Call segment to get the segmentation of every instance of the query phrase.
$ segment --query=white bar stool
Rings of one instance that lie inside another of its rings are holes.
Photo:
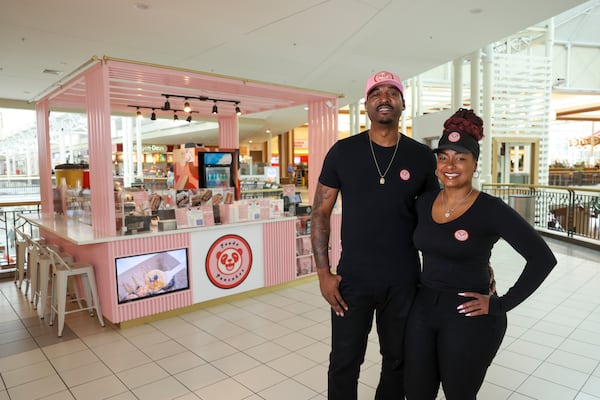
[[[33,308],[37,310],[38,315],[40,319],[44,319],[47,304],[47,300],[49,296],[48,288],[50,283],[50,272],[54,265],[54,261],[49,252],[51,250],[55,252],[66,262],[73,262],[73,256],[67,253],[60,252],[60,248],[56,245],[43,246],[34,241],[34,245],[38,247],[37,270],[37,277],[33,289]]]
[[[27,244],[26,253],[27,251],[27,265],[25,294],[26,296],[31,289],[30,296],[30,302],[33,303],[35,291],[34,288],[37,287],[37,275],[38,267],[39,249],[37,245],[38,241],[34,240],[27,234],[21,231],[22,236],[25,240]]]
[[[58,336],[61,337],[63,332],[65,315],[70,313],[88,310],[92,317],[95,310],[101,326],[105,326],[102,315],[98,297],[93,264],[82,262],[76,262],[68,263],[57,253],[53,249],[48,249],[48,255],[52,258],[53,270],[51,311],[50,320],[50,325],[53,325],[55,317],[58,313]],[[86,307],[66,311],[67,283],[69,277],[72,276],[80,279],[82,285],[85,293]]]

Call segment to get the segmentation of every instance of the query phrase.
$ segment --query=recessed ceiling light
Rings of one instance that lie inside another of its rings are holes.
[[[137,2],[133,5],[138,9],[144,11],[149,9],[151,7],[147,4],[142,2]]]
[[[63,74],[63,71],[51,69],[45,69],[41,72],[45,74],[55,75],[59,75]]]

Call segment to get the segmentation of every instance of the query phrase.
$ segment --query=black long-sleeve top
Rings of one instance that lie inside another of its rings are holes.
[[[522,302],[538,288],[556,264],[557,261],[547,244],[532,226],[502,200],[481,192],[470,208],[458,218],[446,223],[437,223],[432,218],[432,205],[439,191],[433,191],[420,196],[416,203],[418,222],[414,235],[414,243],[423,254],[423,268],[420,278],[421,285],[436,289],[461,292],[470,291],[485,293],[489,287],[489,279],[488,266],[493,245],[501,238],[511,245],[526,261],[523,271],[513,286],[502,297],[494,296],[490,297],[489,314],[496,315],[507,312]],[[502,265],[493,267],[499,275],[502,269]]]

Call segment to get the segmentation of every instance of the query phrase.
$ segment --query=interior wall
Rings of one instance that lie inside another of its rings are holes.
[[[442,133],[443,125],[444,121],[450,117],[454,112],[451,110],[444,110],[442,111],[416,116],[413,121],[412,132],[412,138],[422,143],[430,145],[432,147],[437,147],[438,140]]]

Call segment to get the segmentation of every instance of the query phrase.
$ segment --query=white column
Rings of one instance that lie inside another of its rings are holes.
[[[454,60],[452,65],[453,69],[452,90],[452,97],[451,106],[453,111],[455,111],[463,105],[463,96],[462,92],[463,82],[463,58],[458,59]]]
[[[356,103],[352,103],[349,105],[350,111],[349,119],[350,125],[350,135],[354,135],[360,132],[360,104],[361,103],[357,102]]]
[[[144,155],[143,150],[142,134],[141,123],[141,119],[135,118],[136,143],[137,163],[137,171],[136,178],[143,182],[143,159]]]
[[[480,179],[482,183],[492,183],[491,169],[492,155],[492,131],[491,127],[493,107],[492,98],[493,59],[493,50],[492,45],[487,45],[484,50],[483,63],[482,113],[482,118],[484,122],[484,138],[481,144],[481,153],[479,163],[481,170],[481,174]]]
[[[471,54],[470,79],[470,99],[471,107],[477,115],[480,115],[481,105],[480,99],[481,83],[480,73],[481,61],[481,50],[478,50]]]
[[[123,161],[123,177],[124,181],[123,186],[126,187],[131,187],[134,179],[133,156],[133,145],[132,128],[130,118],[122,117],[122,123],[121,125],[123,128],[122,134],[123,138],[123,147],[122,151]]]

